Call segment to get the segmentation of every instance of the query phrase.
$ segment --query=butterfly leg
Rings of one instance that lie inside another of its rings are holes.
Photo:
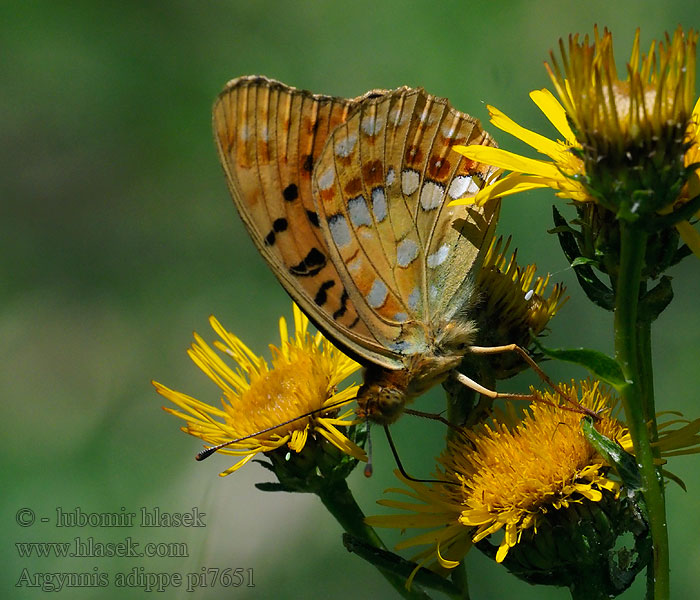
[[[557,385],[551,379],[539,366],[535,360],[521,347],[516,344],[507,344],[509,345],[487,347],[481,346],[470,346],[469,351],[478,354],[496,354],[510,352],[514,352],[520,356],[533,370],[548,385],[553,389],[559,392]]]
[[[595,420],[600,419],[594,411],[582,406],[562,390],[560,386],[553,382],[551,378],[542,370],[534,359],[528,354],[526,350],[516,344],[510,344],[508,345],[488,347],[478,346],[470,346],[469,351],[478,354],[495,354],[507,352],[515,352],[527,363],[548,386],[573,406],[575,411],[591,416]],[[501,395],[492,397],[505,397]],[[533,400],[535,396],[530,396]]]
[[[492,399],[504,399],[535,400],[535,396],[532,394],[523,394],[501,393],[483,386],[474,380],[463,374],[457,371],[454,371],[454,376],[457,381],[469,388],[479,393]]]
[[[412,409],[404,408],[404,414],[408,414],[437,421],[441,423],[446,426],[456,430],[460,430],[460,427],[457,426],[450,422],[440,414],[429,413]]]

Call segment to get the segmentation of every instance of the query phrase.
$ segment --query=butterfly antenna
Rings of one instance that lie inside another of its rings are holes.
[[[207,458],[217,451],[230,445],[244,441],[274,430],[304,418],[326,411],[331,410],[347,403],[347,400],[342,400],[324,407],[312,410],[275,425],[269,427],[248,435],[218,444],[212,447],[207,448],[196,455],[194,460],[201,461]]]
[[[409,475],[404,468],[400,459],[388,426],[384,424],[384,428],[388,442],[397,466],[402,476],[408,480],[421,483],[436,483],[459,486],[459,483],[444,480],[432,479],[421,479],[415,478]]]
[[[368,459],[366,464],[364,468],[364,474],[367,478],[371,477],[373,473],[372,450],[372,445],[370,431],[371,431],[369,419],[366,419],[366,427],[367,435],[366,439],[367,453]]]

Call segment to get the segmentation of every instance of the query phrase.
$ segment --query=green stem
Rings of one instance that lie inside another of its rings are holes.
[[[638,320],[637,325],[637,340],[639,351],[638,357],[640,370],[642,374],[643,401],[644,417],[648,425],[651,425],[650,438],[652,444],[658,440],[658,431],[657,422],[655,417],[656,411],[655,407],[654,388],[653,369],[651,347],[651,321],[647,320]],[[655,458],[660,458],[660,451],[657,446],[653,448]]]
[[[669,600],[669,550],[665,514],[663,490],[656,471],[645,414],[649,409],[649,398],[653,403],[653,395],[649,390],[645,391],[644,386],[650,382],[651,373],[644,373],[640,359],[640,341],[637,328],[638,303],[642,270],[647,239],[647,234],[632,224],[621,220],[621,254],[616,293],[614,320],[616,357],[625,375],[626,385],[620,390],[629,429],[633,442],[635,455],[640,466],[644,497],[647,507],[654,552],[653,564],[649,566],[652,572],[648,578],[648,595],[655,600]],[[646,366],[651,367],[650,358]]]
[[[353,496],[344,479],[319,489],[318,494],[324,505],[346,532],[359,539],[371,546],[385,550],[387,549],[372,527],[366,524],[364,520],[365,516]],[[429,599],[429,596],[415,586],[410,591],[405,588],[405,579],[386,569],[377,567],[383,576],[402,597],[410,600]]]

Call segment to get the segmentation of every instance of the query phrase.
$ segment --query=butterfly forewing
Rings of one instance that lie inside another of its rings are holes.
[[[449,150],[453,143],[493,143],[473,119],[451,108],[447,102],[414,89],[403,88],[383,97],[365,101],[331,134],[316,164],[313,175],[314,196],[331,257],[358,314],[382,345],[397,357],[426,352],[438,328],[450,318],[445,311],[468,303],[470,290],[468,284],[479,262],[480,250],[485,247],[493,234],[496,211],[447,207],[447,197],[460,197],[478,190],[475,182],[486,177],[485,167],[471,163]]]
[[[320,228],[311,190],[311,175],[313,166],[331,131],[345,120],[359,101],[311,94],[262,77],[252,76],[233,80],[220,95],[213,109],[213,124],[216,141],[232,195],[241,217],[258,248],[286,289],[299,305],[326,331],[335,331],[338,343],[364,356],[373,345],[381,349],[350,302],[336,268],[329,258],[327,246]]]

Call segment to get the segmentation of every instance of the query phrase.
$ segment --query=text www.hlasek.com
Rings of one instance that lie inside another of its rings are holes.
[[[62,558],[69,557],[90,558],[113,557],[155,557],[180,558],[189,556],[187,544],[180,542],[149,542],[143,545],[143,550],[139,542],[134,542],[131,537],[126,537],[122,542],[99,542],[92,537],[82,538],[76,536],[72,542],[16,542],[15,545],[19,556],[23,558],[34,557],[55,557]]]

